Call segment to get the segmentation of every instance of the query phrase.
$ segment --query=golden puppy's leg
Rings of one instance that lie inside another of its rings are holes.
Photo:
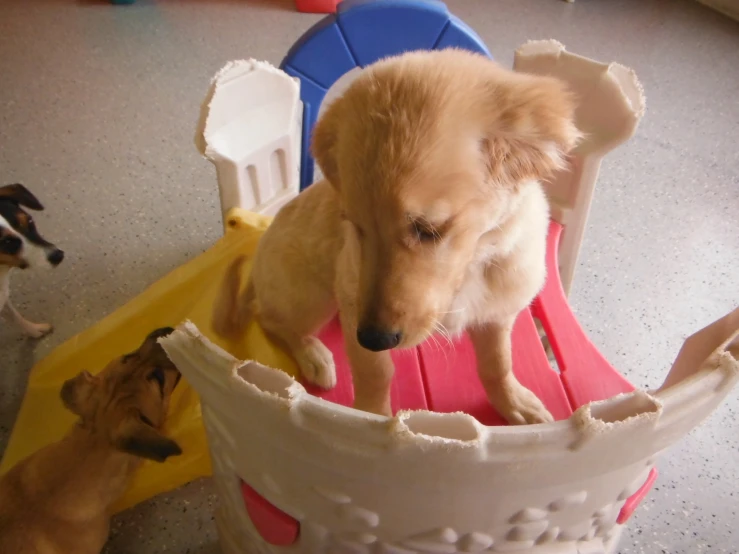
[[[375,352],[370,351],[360,346],[356,339],[357,326],[349,321],[342,314],[341,318],[346,352],[351,366],[354,392],[354,408],[360,410],[381,415],[392,416],[390,397],[390,392],[394,369],[394,365],[389,351]]]
[[[362,347],[357,340],[357,319],[356,302],[352,300],[351,293],[346,292],[346,285],[337,287],[339,307],[339,313],[346,353],[349,360],[352,373],[354,393],[354,408],[360,410],[381,415],[392,416],[390,397],[390,392],[394,369],[394,365],[389,351],[373,352]]]
[[[278,317],[277,305],[269,305],[258,314],[257,318],[260,325],[270,337],[283,347],[293,356],[303,375],[309,382],[326,389],[332,388],[336,383],[335,367],[332,354],[320,340],[309,334],[317,329],[326,321],[316,321],[329,319],[331,315],[319,314],[312,301],[291,317]],[[246,258],[242,256],[231,263],[227,270],[214,305],[212,320],[213,330],[222,337],[232,340],[238,339],[244,333],[249,322],[254,314],[256,299],[253,282],[249,280],[243,293],[239,295],[241,286],[243,265]],[[323,295],[316,293],[302,298],[318,298]],[[302,335],[298,330],[305,328],[311,330]],[[333,309],[329,307],[328,312],[335,313]],[[330,306],[330,301],[322,303]],[[293,324],[286,324],[288,320]]]
[[[553,418],[539,398],[519,382],[512,371],[512,357],[511,336],[513,320],[504,324],[490,323],[467,330],[476,352],[479,376],[493,407],[511,424],[526,424],[552,422]]]
[[[336,384],[336,374],[335,365],[332,353],[320,340],[311,334],[303,334],[296,332],[295,325],[286,323],[280,318],[272,316],[268,313],[260,313],[258,317],[259,324],[272,339],[286,349],[295,360],[303,376],[310,382],[324,389],[332,389]],[[315,325],[316,330],[320,328],[321,324]]]

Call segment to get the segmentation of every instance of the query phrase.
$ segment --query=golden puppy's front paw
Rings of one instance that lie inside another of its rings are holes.
[[[313,384],[324,389],[332,389],[336,384],[336,371],[333,356],[331,352],[320,340],[313,337],[305,339],[303,347],[295,353],[295,357],[303,377],[308,381]]]
[[[519,425],[554,422],[554,418],[541,401],[534,393],[516,381],[512,381],[500,389],[499,393],[495,398],[491,398],[492,403],[500,415],[506,419],[511,425]]]

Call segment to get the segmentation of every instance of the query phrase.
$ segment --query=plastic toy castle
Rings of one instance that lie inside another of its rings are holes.
[[[646,105],[636,74],[617,63],[604,64],[570,53],[555,41],[528,42],[515,52],[515,70],[558,76],[578,95],[577,125],[588,137],[570,157],[569,166],[547,184],[552,215],[547,253],[548,281],[538,297],[518,318],[513,333],[514,370],[519,380],[546,403],[556,423],[507,428],[491,407],[476,375],[473,352],[466,336],[450,345],[426,345],[395,355],[394,418],[381,417],[351,409],[353,390],[338,323],[329,324],[320,337],[334,352],[339,383],[332,391],[316,391],[294,380],[295,366],[254,324],[240,343],[215,343],[209,320],[221,273],[238,256],[252,254],[273,213],[313,181],[313,162],[306,147],[321,105],[363,67],[383,57],[414,49],[464,48],[490,56],[482,40],[441,3],[412,0],[349,0],[303,35],[278,68],[253,60],[228,63],[215,77],[203,105],[196,141],[200,152],[215,164],[226,232],[218,243],[64,345],[36,365],[0,471],[66,432],[74,417],[58,402],[58,385],[83,367],[102,367],[112,358],[139,345],[143,331],[189,319],[161,343],[186,378],[172,398],[168,428],[185,452],[170,464],[144,464],[118,509],[212,472],[221,501],[216,520],[225,554],[452,554],[458,552],[514,552],[526,554],[613,554],[624,526],[656,479],[658,456],[708,416],[739,380],[739,308],[686,340],[660,389],[648,392],[637,390],[602,357],[578,324],[567,300],[602,158],[633,135]],[[308,7],[320,4],[330,11],[335,0],[297,0]]]
[[[655,481],[657,455],[708,416],[739,378],[739,310],[689,338],[661,388],[649,393],[636,390],[606,362],[584,334],[567,304],[566,293],[569,289],[602,156],[632,136],[644,110],[644,99],[635,74],[619,64],[603,64],[571,54],[555,41],[528,42],[516,52],[514,69],[562,77],[579,96],[578,125],[588,136],[569,161],[571,166],[548,185],[553,213],[548,252],[549,281],[530,308],[520,315],[514,331],[514,368],[520,380],[543,399],[558,421],[551,424],[510,428],[501,425],[474,374],[474,355],[465,337],[443,351],[428,345],[395,357],[394,419],[351,410],[351,381],[337,325],[329,325],[320,336],[336,355],[340,383],[332,392],[309,390],[285,373],[254,362],[242,362],[211,343],[187,322],[162,344],[199,395],[221,502],[217,522],[226,553],[452,554],[458,552],[498,552],[590,554],[614,553],[621,529]],[[253,60],[230,63],[216,76],[204,105],[198,142],[202,153],[216,164],[227,235],[245,227],[240,208],[270,214],[312,182],[313,165],[306,146],[318,109],[329,89],[347,73],[387,55],[416,48],[464,47],[489,55],[481,40],[441,4],[401,1],[340,3],[338,15],[326,18],[300,38],[279,69]],[[540,332],[544,333],[559,371],[550,365]]]

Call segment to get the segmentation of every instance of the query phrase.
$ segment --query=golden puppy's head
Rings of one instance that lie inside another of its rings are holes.
[[[137,456],[161,462],[173,455],[182,454],[178,444],[161,433],[168,409],[170,397],[180,379],[180,373],[157,342],[158,338],[165,336],[172,332],[173,328],[160,328],[149,334],[137,350],[111,361],[100,374],[93,376],[85,370],[63,384],[61,395],[64,406],[80,417],[82,426],[107,439],[115,449]]]
[[[559,80],[507,71],[485,57],[459,50],[415,52],[384,60],[366,68],[341,97],[329,106],[317,124],[313,136],[313,152],[326,178],[337,190],[346,222],[347,238],[353,245],[359,265],[358,341],[371,350],[414,346],[427,338],[447,312],[468,268],[479,254],[482,237],[504,224],[527,186],[533,186],[563,166],[566,154],[574,147],[580,135],[574,124],[575,100]]]

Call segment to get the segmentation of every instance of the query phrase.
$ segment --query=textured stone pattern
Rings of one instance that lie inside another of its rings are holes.
[[[513,514],[505,525],[498,525],[493,532],[460,532],[448,527],[431,530],[392,542],[386,542],[378,538],[382,523],[380,515],[355,504],[347,494],[334,490],[314,487],[315,494],[334,504],[334,512],[346,526],[356,530],[345,532],[332,532],[318,523],[308,520],[302,520],[300,540],[295,550],[309,554],[447,554],[481,552],[515,552],[537,554],[551,552],[554,547],[563,554],[596,554],[608,552],[605,547],[620,530],[615,522],[624,500],[617,499],[593,511],[590,517],[570,525],[561,527],[556,523],[568,510],[581,508],[589,498],[584,490],[551,501],[547,506],[525,508]],[[255,552],[259,554],[279,551],[261,543],[260,548],[251,548],[254,542],[260,542],[253,527],[249,524],[243,527],[242,543],[250,546],[243,550],[244,554]],[[627,498],[630,492],[640,487],[648,471],[621,491],[620,497]],[[231,517],[231,512],[241,511],[239,505],[236,510],[226,511]]]

